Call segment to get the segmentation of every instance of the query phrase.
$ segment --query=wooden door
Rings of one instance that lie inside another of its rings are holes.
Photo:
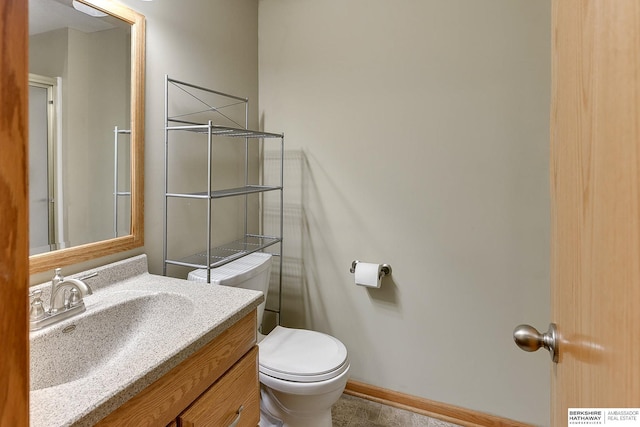
[[[551,120],[551,250],[552,321],[557,324],[560,339],[559,363],[552,368],[552,426],[563,426],[568,424],[567,408],[640,407],[640,2],[633,0],[552,0],[552,97]]]
[[[28,427],[28,353],[27,332],[28,242],[27,170],[27,145],[28,123],[27,100],[28,93],[27,48],[27,2],[23,0],[2,0],[0,11],[0,243],[0,348],[3,352],[0,356],[0,426]]]

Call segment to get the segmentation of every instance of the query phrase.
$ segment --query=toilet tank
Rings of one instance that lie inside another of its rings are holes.
[[[210,278],[211,285],[219,285],[237,287],[260,291],[264,293],[265,302],[261,303],[258,307],[258,325],[261,324],[268,292],[271,267],[271,261],[272,255],[267,253],[257,252],[248,255],[219,267],[211,269]],[[206,283],[207,279],[207,269],[199,269],[189,272],[187,280]]]

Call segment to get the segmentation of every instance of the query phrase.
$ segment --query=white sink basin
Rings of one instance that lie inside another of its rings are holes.
[[[128,290],[109,293],[100,296],[100,300],[90,305],[91,296],[86,298],[88,311],[31,334],[30,344],[31,360],[31,391],[38,390],[59,385],[87,377],[99,375],[101,371],[125,362],[134,362],[145,343],[153,342],[154,346],[176,333],[188,321],[193,312],[194,304],[189,298],[175,293]]]

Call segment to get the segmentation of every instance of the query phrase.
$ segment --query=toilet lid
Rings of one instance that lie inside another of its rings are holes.
[[[313,331],[287,328],[277,325],[259,344],[259,358],[260,372],[278,379],[300,382],[316,382],[333,378],[345,371],[348,367],[347,349],[338,339],[326,334]]]

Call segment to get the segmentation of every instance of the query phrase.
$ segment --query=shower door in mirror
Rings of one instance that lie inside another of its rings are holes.
[[[65,246],[56,239],[60,234],[56,222],[56,208],[63,195],[56,195],[57,186],[55,184],[55,155],[56,151],[55,136],[55,115],[57,80],[43,76],[29,75],[29,162],[30,166],[29,175],[29,187],[30,255],[49,251]]]

